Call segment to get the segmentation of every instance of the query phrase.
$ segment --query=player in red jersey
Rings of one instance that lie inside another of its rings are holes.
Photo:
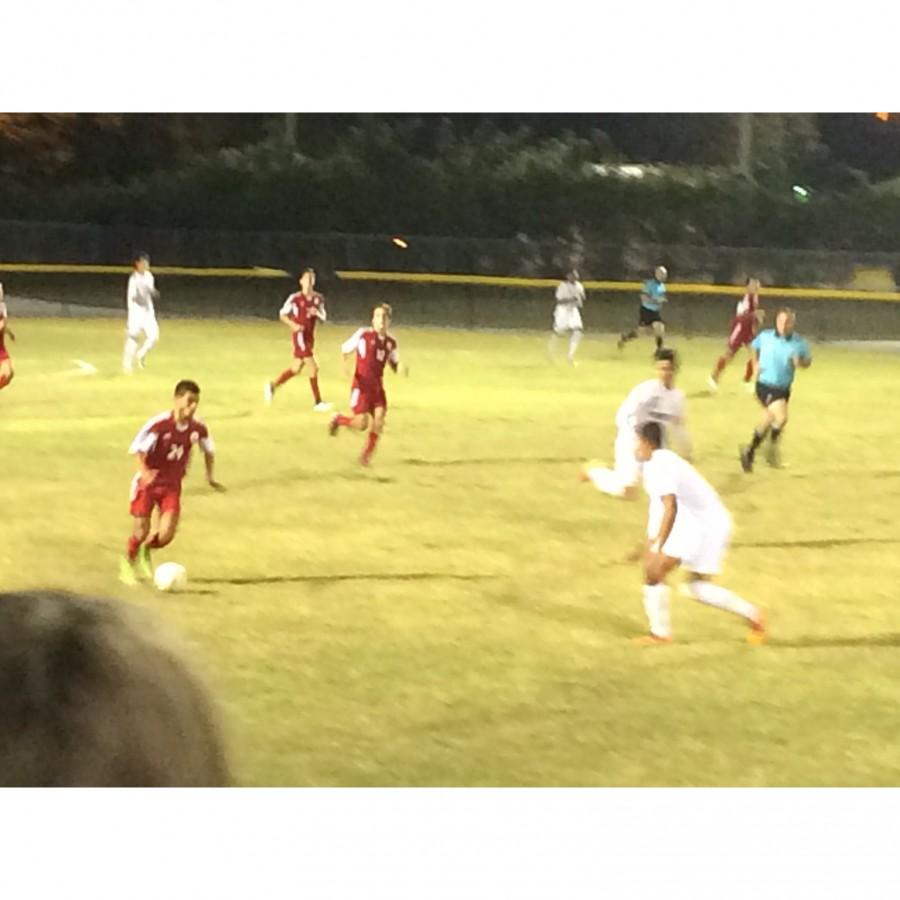
[[[196,382],[183,380],[176,384],[172,411],[159,414],[146,423],[132,442],[129,452],[137,457],[137,472],[132,480],[130,512],[134,520],[133,532],[127,543],[127,555],[120,562],[120,578],[125,584],[133,585],[137,582],[136,568],[143,577],[152,578],[150,550],[167,546],[175,536],[180,513],[180,498],[182,482],[187,470],[192,448],[197,443],[204,454],[207,481],[214,490],[223,491],[224,487],[214,478],[214,445],[206,425],[195,417],[200,391]],[[159,510],[155,532],[151,533],[151,518],[155,506]]]
[[[746,281],[746,292],[742,300],[737,304],[735,316],[731,324],[731,329],[728,339],[726,353],[719,357],[708,379],[708,384],[713,391],[718,390],[718,381],[725,368],[741,347],[746,347],[750,355],[745,368],[744,381],[749,390],[753,390],[753,354],[750,350],[750,345],[764,319],[765,313],[759,306],[759,295],[760,283],[758,279],[751,277]]]
[[[369,465],[384,426],[387,404],[383,381],[384,368],[386,363],[396,372],[401,370],[397,341],[387,332],[392,316],[392,309],[387,303],[374,307],[372,318],[372,327],[367,329],[360,328],[341,346],[344,356],[356,355],[355,371],[350,401],[353,415],[349,416],[338,413],[330,421],[329,432],[333,437],[341,426],[365,432],[371,425],[366,446],[360,457],[360,463],[365,466]],[[408,376],[408,367],[404,365],[401,372]]]
[[[5,340],[7,336],[12,340],[16,339],[8,324],[8,315],[4,299],[3,286],[0,282],[0,390],[9,385],[14,375],[11,359],[5,345]]]
[[[286,369],[273,381],[267,382],[264,388],[264,397],[267,403],[271,403],[277,388],[300,373],[304,366],[308,368],[309,380],[314,400],[314,411],[327,411],[331,409],[331,404],[323,402],[318,385],[319,368],[314,353],[315,329],[317,320],[326,321],[327,316],[324,297],[314,290],[316,272],[308,267],[299,278],[300,291],[290,295],[280,309],[280,320],[291,329],[294,360],[290,367]]]

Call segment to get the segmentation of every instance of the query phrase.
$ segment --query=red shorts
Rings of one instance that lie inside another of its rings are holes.
[[[728,348],[731,352],[735,352],[742,347],[750,344],[754,337],[754,322],[737,319],[732,322],[732,327],[728,339]]]
[[[292,334],[293,354],[295,358],[306,359],[313,357],[314,343],[314,335],[308,332],[301,331]]]
[[[351,394],[350,403],[354,414],[373,413],[378,406],[387,409],[387,401],[383,383],[375,384],[354,384]]]
[[[141,486],[136,475],[132,483],[130,512],[133,517],[150,518],[154,507],[158,506],[161,513],[170,512],[180,513],[180,501],[181,487],[177,486],[152,484],[148,486]]]

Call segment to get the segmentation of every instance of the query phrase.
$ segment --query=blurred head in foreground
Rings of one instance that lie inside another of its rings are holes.
[[[157,630],[145,614],[120,604],[57,591],[0,592],[0,786],[172,787],[226,786],[230,780],[219,723],[208,692],[180,654]]]

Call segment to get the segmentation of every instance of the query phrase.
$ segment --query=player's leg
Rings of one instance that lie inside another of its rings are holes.
[[[761,643],[765,634],[765,619],[760,609],[734,592],[713,582],[712,575],[698,572],[691,572],[686,583],[681,586],[681,593],[704,604],[738,615],[747,621],[751,629],[748,639],[751,643]]]
[[[151,515],[149,510],[146,515],[133,515],[132,532],[127,543],[126,554],[120,561],[120,580],[131,587],[137,583],[137,574],[135,570],[139,562],[139,556],[141,548],[149,534],[151,525]],[[142,569],[141,576],[145,575]]]
[[[708,379],[708,384],[713,390],[717,390],[720,377],[722,373],[728,364],[735,356],[736,349],[733,345],[733,340],[736,332],[732,331],[727,344],[726,351],[718,358]]]
[[[170,544],[176,535],[178,523],[180,518],[180,509],[170,507],[161,511],[155,531],[146,543],[146,547],[151,550],[160,549]]]
[[[636,641],[641,644],[658,644],[671,642],[672,634],[668,586],[665,582],[669,573],[680,564],[680,560],[663,554],[648,554],[644,557],[644,572],[643,603],[649,626],[649,635]]]
[[[372,426],[367,438],[366,446],[361,455],[360,462],[363,465],[368,466],[374,453],[384,427],[386,411],[386,406],[379,405],[374,408],[372,416]]]
[[[618,433],[614,447],[615,469],[610,469],[591,463],[584,469],[584,477],[593,483],[597,489],[612,496],[625,498],[630,500],[636,498],[640,472],[640,467],[635,457],[635,438],[632,432],[625,430]]]
[[[753,432],[750,443],[740,449],[740,458],[742,467],[745,472],[751,472],[756,451],[768,435],[774,418],[771,408],[774,401],[771,388],[757,381],[756,394],[763,408],[760,420]]]
[[[127,373],[132,373],[135,359],[139,346],[138,339],[142,332],[142,330],[139,313],[133,310],[129,310],[126,328],[126,337],[123,354],[123,370]]]
[[[568,361],[571,365],[575,365],[575,356],[578,345],[582,339],[583,335],[583,331],[580,327],[576,329],[572,329],[570,333],[568,355],[567,357]]]
[[[10,358],[7,356],[0,360],[0,389],[7,387],[13,379],[14,375],[14,370]]]
[[[290,366],[281,372],[274,381],[267,382],[264,388],[264,395],[266,402],[271,403],[277,389],[300,373],[304,367],[306,360],[298,356],[295,356]]]
[[[769,465],[776,467],[780,465],[779,439],[787,423],[788,413],[788,399],[784,397],[773,402],[769,408],[772,418],[769,434],[770,442],[767,450],[766,459]]]
[[[158,343],[160,334],[158,323],[154,314],[149,312],[145,314],[143,325],[143,329],[145,337],[144,341],[137,353],[137,362],[140,368],[144,368],[146,356],[153,348]]]
[[[665,333],[665,325],[657,313],[657,317],[650,327],[655,338],[656,351],[662,350]]]
[[[321,395],[318,380],[319,369],[317,361],[314,355],[307,360],[308,375],[310,386],[314,401],[314,410],[321,412],[329,411],[332,408],[330,403],[324,402]]]
[[[754,356],[749,339],[743,346],[748,350],[748,357],[745,366],[743,381],[747,389],[752,391],[752,387],[754,370]]]

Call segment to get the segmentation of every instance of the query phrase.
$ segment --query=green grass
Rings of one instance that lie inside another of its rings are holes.
[[[1,507],[0,582],[8,589],[55,585],[150,606],[193,647],[224,707],[237,779],[251,785],[885,785],[900,784],[900,663],[897,418],[892,406],[896,358],[818,347],[814,368],[800,375],[783,453],[790,468],[742,475],[735,454],[757,417],[755,401],[738,386],[742,365],[729,368],[718,398],[700,395],[720,341],[681,341],[697,465],[721,493],[737,524],[724,582],[769,611],[773,639],[765,648],[747,647],[741,621],[688,600],[673,598],[677,645],[641,650],[628,640],[645,629],[638,570],[620,560],[643,532],[647,504],[612,501],[575,479],[581,459],[612,456],[614,409],[633,383],[650,376],[649,343],[631,344],[620,357],[610,339],[585,339],[576,371],[545,362],[545,335],[395,329],[412,377],[388,377],[389,423],[371,471],[356,466],[362,439],[346,432],[331,440],[302,377],[286,386],[271,409],[262,406],[261,383],[286,365],[288,344],[280,325],[168,321],[148,371],[130,378],[118,374],[122,322],[21,320],[13,350],[18,379],[0,395]],[[116,563],[128,533],[129,442],[144,420],[167,407],[172,385],[182,376],[201,382],[201,411],[218,443],[218,474],[231,490],[222,496],[205,488],[198,459],[188,477],[180,534],[155,560],[175,559],[188,567],[192,590],[176,596],[123,588],[116,580]],[[326,325],[319,340],[325,398],[347,405],[336,345],[350,329]],[[101,370],[95,377],[72,376],[71,358],[87,359]]]

